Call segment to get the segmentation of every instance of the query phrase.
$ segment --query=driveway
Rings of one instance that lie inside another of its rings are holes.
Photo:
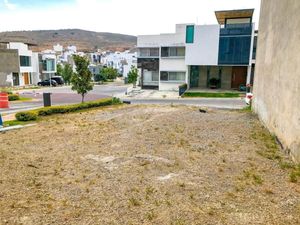
[[[130,101],[131,104],[155,104],[164,105],[168,104],[181,105],[191,105],[203,107],[209,107],[223,109],[241,109],[247,106],[243,98],[183,98],[179,97],[178,92],[174,91],[169,91],[147,90],[142,90],[139,88],[133,89],[129,87],[128,95],[121,94],[117,96],[124,101]]]

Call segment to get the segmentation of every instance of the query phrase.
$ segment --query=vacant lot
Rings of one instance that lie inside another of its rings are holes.
[[[87,112],[46,118],[35,126],[0,135],[0,224],[134,224],[164,224],[168,225],[201,224],[300,224],[300,184],[290,181],[291,164],[280,151],[271,136],[261,126],[255,116],[248,112],[226,111],[211,111],[202,114],[196,107],[148,106],[120,106]]]

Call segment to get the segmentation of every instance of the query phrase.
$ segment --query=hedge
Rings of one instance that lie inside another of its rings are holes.
[[[104,106],[121,104],[121,103],[120,99],[116,98],[112,98],[108,99],[104,99],[97,101],[86,102],[84,103],[71,105],[63,106],[57,106],[45,107],[40,109],[24,112],[21,113],[23,114],[32,113],[37,115],[37,117],[40,116],[46,116],[56,114],[62,114],[74,112],[86,109],[99,107]],[[26,121],[28,120],[23,120],[24,117],[20,117],[18,118],[16,114],[16,119],[19,121]]]
[[[8,96],[8,100],[11,101],[15,101],[20,100],[20,96],[16,94],[9,94]]]
[[[33,121],[37,120],[38,116],[36,115],[38,114],[32,111],[27,111],[29,112],[20,112],[15,115],[16,119],[19,121]]]

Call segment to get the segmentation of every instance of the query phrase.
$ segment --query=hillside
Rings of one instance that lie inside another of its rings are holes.
[[[58,43],[64,46],[71,45],[76,45],[79,51],[93,51],[97,49],[108,50],[122,50],[134,47],[136,44],[136,40],[137,40],[135,36],[125,35],[113,33],[95,32],[83,30],[75,29],[67,29],[65,30],[49,30],[27,31],[0,32],[0,41],[21,41],[23,42],[37,44],[37,46],[33,47],[32,46],[32,50],[39,51],[47,49],[52,49],[52,46]]]

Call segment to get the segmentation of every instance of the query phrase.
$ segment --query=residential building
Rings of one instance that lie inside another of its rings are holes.
[[[46,50],[39,54],[39,63],[41,74],[40,78],[41,80],[45,80],[49,79],[55,75],[57,71],[57,61],[55,51],[50,50]]]
[[[103,52],[103,56],[101,58],[101,64],[108,67],[112,67],[118,70],[118,73],[124,75],[122,76],[127,77],[127,75],[130,70],[131,66],[137,66],[137,50],[135,49],[131,49],[133,50],[127,50],[123,52]]]
[[[277,136],[285,149],[290,152],[295,161],[300,162],[300,65],[300,0],[262,0],[261,5],[260,26],[258,41],[258,47],[254,85],[254,92],[253,106],[255,111],[261,120],[272,133]]]
[[[93,76],[93,80],[96,81],[97,81],[96,76],[100,74],[102,67],[103,69],[102,65],[96,64],[90,64],[89,66],[89,70],[92,74]]]
[[[129,72],[130,71],[132,66],[135,67],[137,67],[137,49],[130,49],[132,50],[125,51],[124,58],[123,62],[122,60],[123,70],[123,77],[127,77]]]
[[[241,10],[235,10],[219,11],[215,12],[218,24],[212,25],[177,24],[175,33],[170,34],[148,35],[138,36],[138,68],[140,69],[141,83],[142,88],[156,88],[160,90],[178,90],[179,85],[186,83],[189,88],[209,88],[238,89],[251,81],[251,72],[254,66],[252,58],[255,33],[255,26],[252,20],[254,9],[243,9]]]
[[[21,43],[17,42],[11,42],[5,44],[3,49],[0,49],[0,62],[7,65],[0,65],[1,81],[2,79],[1,85],[10,86],[23,86],[36,84],[39,80],[38,54],[31,51],[28,47],[30,44]]]

